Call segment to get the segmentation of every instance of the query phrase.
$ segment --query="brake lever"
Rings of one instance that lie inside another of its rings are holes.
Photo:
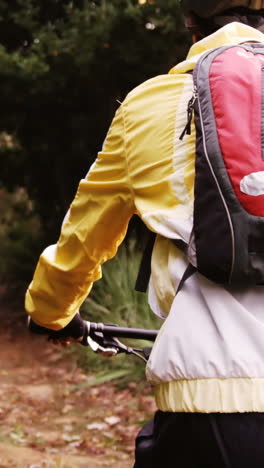
[[[128,350],[128,347],[121,343],[117,338],[108,336],[109,337],[105,337],[103,333],[99,331],[92,331],[87,337],[87,343],[91,348],[95,352],[100,353],[105,356],[110,357],[115,356],[120,353],[124,352],[125,354]]]
[[[104,347],[90,337],[88,337],[87,340],[87,342],[90,347],[95,353],[99,353],[105,357],[113,357],[117,355],[118,353],[118,349],[115,347]]]

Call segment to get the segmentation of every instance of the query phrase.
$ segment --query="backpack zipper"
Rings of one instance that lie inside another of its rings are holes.
[[[193,116],[194,108],[195,103],[198,97],[198,91],[196,86],[194,85],[193,95],[192,96],[188,103],[187,108],[187,122],[182,133],[179,138],[180,140],[184,140],[183,139],[186,134],[188,135],[191,135],[191,124]]]

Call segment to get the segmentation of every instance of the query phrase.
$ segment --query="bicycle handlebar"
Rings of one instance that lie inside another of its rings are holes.
[[[87,328],[87,332],[88,336],[94,332],[101,332],[104,336],[138,339],[146,340],[154,342],[158,334],[158,330],[142,329],[132,328],[120,327],[115,325],[111,325],[86,321]]]
[[[147,340],[154,342],[158,334],[158,330],[142,329],[121,327],[111,324],[107,324],[85,321],[79,318],[84,325],[85,330],[82,341],[79,343],[85,346],[89,346],[95,352],[103,354],[106,356],[113,356],[120,353],[133,354],[146,362],[150,352],[150,348],[140,349],[126,345],[120,342],[117,338],[127,338]],[[67,333],[63,329],[57,332],[45,328],[34,323],[31,318],[28,324],[29,330],[33,333],[49,335],[49,339],[54,340],[60,340],[67,339]],[[141,352],[143,356],[140,355]]]
[[[158,330],[141,329],[121,327],[114,325],[85,321],[86,332],[81,344],[85,346],[90,346],[94,352],[100,353],[106,356],[114,356],[120,353],[132,354],[143,360],[146,363],[150,354],[151,348],[140,349],[126,345],[120,342],[118,338],[127,338],[148,340],[154,342],[158,334]]]

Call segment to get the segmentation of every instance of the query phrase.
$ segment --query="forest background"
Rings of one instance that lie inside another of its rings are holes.
[[[6,0],[0,0],[0,204],[0,271],[1,291],[8,291],[8,300],[16,300],[22,312],[25,290],[32,277],[38,257],[44,247],[57,241],[62,221],[77,188],[78,182],[86,174],[103,142],[110,123],[119,104],[130,90],[143,81],[156,75],[167,73],[171,67],[184,58],[190,44],[183,26],[178,0],[17,0],[11,3]],[[133,288],[141,247],[141,241],[136,221],[132,220],[127,241],[117,257],[104,267],[104,279],[94,286],[93,292],[83,311],[94,320],[115,322],[121,325],[154,326],[145,296],[135,293]]]

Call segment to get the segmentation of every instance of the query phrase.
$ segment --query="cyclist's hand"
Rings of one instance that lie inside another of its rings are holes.
[[[29,324],[28,326],[29,330],[33,333],[47,335],[49,336],[49,340],[54,344],[62,345],[63,346],[67,346],[73,342],[82,342],[86,332],[86,327],[85,323],[78,312],[74,317],[70,323],[64,328],[60,330],[55,331],[38,325],[34,323],[32,319],[29,320]]]

